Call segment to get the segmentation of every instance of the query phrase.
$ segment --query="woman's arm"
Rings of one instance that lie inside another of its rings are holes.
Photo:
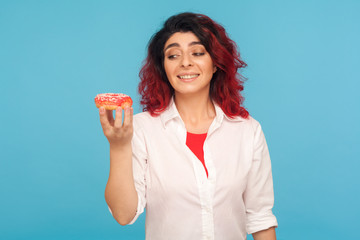
[[[136,213],[138,198],[134,183],[132,165],[132,152],[131,141],[133,133],[133,125],[132,120],[133,112],[132,108],[125,109],[124,123],[122,125],[122,109],[118,108],[116,111],[116,116],[114,121],[112,111],[110,111],[100,108],[100,120],[104,134],[107,138],[110,144],[110,171],[108,180],[105,191],[105,199],[114,217],[119,224],[124,225],[128,224],[134,217]]]
[[[254,233],[252,235],[254,239],[255,240],[276,240],[276,236],[275,229],[273,226],[272,228]]]

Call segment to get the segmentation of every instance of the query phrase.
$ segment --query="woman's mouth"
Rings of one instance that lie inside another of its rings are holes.
[[[185,75],[178,75],[177,77],[184,81],[191,81],[199,76],[201,74],[187,74]]]

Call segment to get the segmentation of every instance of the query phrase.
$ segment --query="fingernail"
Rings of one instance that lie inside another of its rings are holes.
[[[100,113],[104,113],[105,111],[105,110],[102,106],[100,109]]]

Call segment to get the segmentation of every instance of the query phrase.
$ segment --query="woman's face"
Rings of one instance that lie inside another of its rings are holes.
[[[191,32],[177,32],[170,37],[165,44],[164,49],[164,66],[167,77],[170,83],[174,89],[176,94],[201,94],[199,93],[209,94],[210,82],[214,73],[215,73],[216,69],[209,54],[196,36],[196,35]]]

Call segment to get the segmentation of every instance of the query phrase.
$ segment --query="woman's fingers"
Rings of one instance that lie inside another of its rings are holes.
[[[122,121],[122,109],[123,108],[119,107],[115,110],[115,119],[114,119],[112,110],[106,110],[105,108],[101,107],[99,108],[100,120],[105,135],[118,132],[119,130],[122,131],[121,129],[131,129],[133,122],[133,108],[131,107],[127,107],[124,111],[124,121]]]
[[[133,118],[133,109],[132,107],[128,107],[123,111],[125,111],[124,120],[124,127],[130,127],[132,126]]]
[[[107,116],[106,111],[103,107],[100,107],[99,110],[100,120],[102,127],[104,131],[110,127],[110,124]]]
[[[128,144],[131,139],[133,131],[133,126],[132,128],[133,120],[133,109],[128,107],[129,108],[124,109],[124,121],[122,121],[122,108],[118,107],[115,112],[115,120],[113,117],[113,112],[109,110],[105,110],[102,106],[99,110],[100,117],[100,121],[103,129],[104,134],[107,138],[110,144]]]

